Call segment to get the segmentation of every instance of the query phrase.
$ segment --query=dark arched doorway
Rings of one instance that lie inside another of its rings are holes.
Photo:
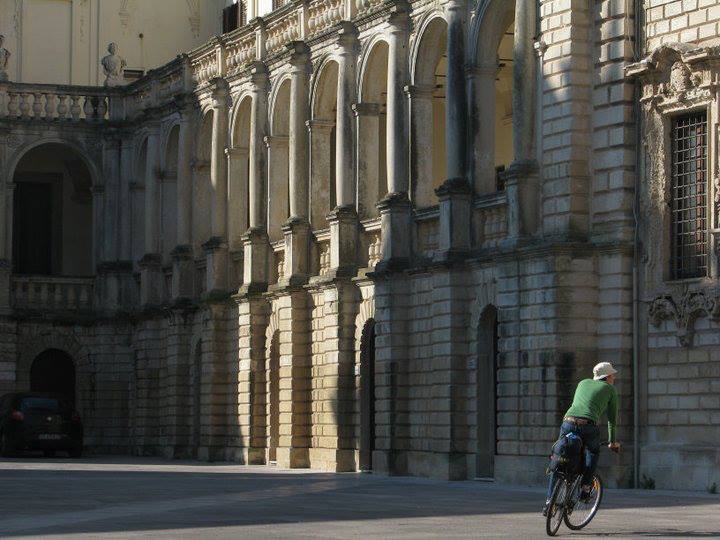
[[[268,429],[268,454],[267,463],[277,462],[277,450],[279,446],[280,428],[280,406],[279,393],[280,389],[279,372],[280,367],[279,336],[279,332],[275,331],[272,338],[269,351],[267,371]]]
[[[13,272],[24,275],[63,276],[92,276],[94,271],[93,245],[92,175],[83,156],[67,145],[49,142],[29,150],[19,161],[13,175],[14,186],[12,239],[13,243]]]
[[[37,356],[31,365],[30,378],[30,390],[34,392],[44,392],[62,395],[75,407],[76,401],[76,379],[75,366],[72,358],[66,353],[57,349],[48,349]]]
[[[477,429],[476,474],[477,478],[494,478],[494,465],[497,443],[497,396],[496,392],[497,374],[498,326],[497,309],[493,306],[488,306],[482,313],[478,327],[476,385],[477,415]]]
[[[361,338],[360,379],[360,440],[359,463],[361,471],[372,471],[372,456],[375,445],[375,341],[376,334],[375,329],[375,321],[371,318],[364,326]]]

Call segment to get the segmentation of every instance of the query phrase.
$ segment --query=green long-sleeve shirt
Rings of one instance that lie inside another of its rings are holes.
[[[615,442],[615,434],[617,418],[618,404],[618,399],[617,392],[614,386],[603,381],[597,381],[593,379],[584,379],[577,386],[571,407],[567,411],[566,416],[571,416],[580,417],[592,420],[597,426],[603,413],[607,412],[608,428],[608,436],[610,442]]]

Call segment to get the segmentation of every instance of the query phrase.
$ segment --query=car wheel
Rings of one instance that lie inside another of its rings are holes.
[[[70,450],[68,453],[71,458],[80,458],[82,455],[82,446],[80,446]]]
[[[0,436],[0,455],[3,457],[13,457],[15,454],[15,450],[11,442],[9,437],[4,432]]]

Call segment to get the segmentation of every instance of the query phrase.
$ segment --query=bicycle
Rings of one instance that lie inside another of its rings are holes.
[[[546,533],[550,536],[555,536],[563,521],[570,530],[580,530],[589,524],[596,514],[601,503],[603,495],[603,487],[601,477],[596,473],[593,477],[592,487],[589,494],[585,499],[581,498],[581,482],[583,474],[582,467],[579,467],[580,472],[569,475],[560,471],[553,473],[557,476],[551,497],[548,503],[546,519]],[[617,453],[620,448],[611,450]],[[580,456],[584,456],[584,448]]]

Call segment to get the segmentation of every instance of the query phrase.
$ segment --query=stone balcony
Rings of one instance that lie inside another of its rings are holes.
[[[27,276],[14,275],[11,281],[11,304],[14,309],[45,311],[43,310],[76,312],[93,310],[94,304],[94,278],[67,277]]]

